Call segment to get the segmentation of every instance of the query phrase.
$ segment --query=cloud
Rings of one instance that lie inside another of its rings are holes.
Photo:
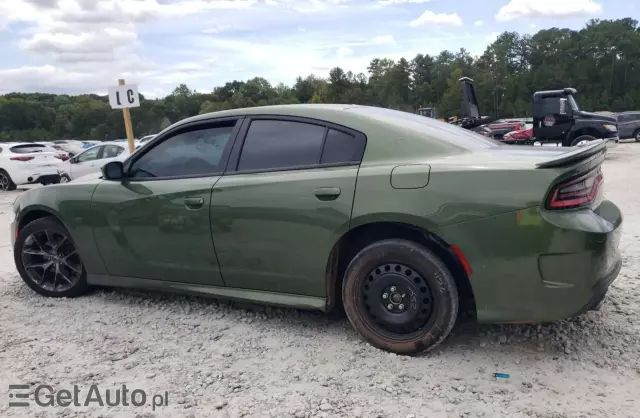
[[[474,26],[477,27],[483,26],[484,23],[483,20],[478,20],[474,22]]]
[[[3,57],[0,67],[0,94],[11,91],[84,93],[103,92],[119,78],[125,78],[128,83],[136,83],[145,95],[161,96],[170,93],[178,83],[187,83],[191,89],[209,89],[233,79],[242,80],[260,76],[275,84],[281,82],[292,84],[297,76],[313,74],[325,77],[331,68],[338,66],[356,73],[365,72],[372,59],[383,57],[397,60],[403,57],[410,59],[419,53],[437,54],[444,49],[454,50],[463,46],[471,50],[484,50],[486,43],[483,37],[466,33],[444,33],[428,30],[432,26],[462,23],[458,15],[430,14],[421,22],[427,30],[416,30],[406,24],[411,7],[386,7],[370,0],[242,0],[238,2],[215,0],[34,0],[0,0],[0,28],[3,21],[9,22],[11,31],[4,36]]]
[[[234,26],[226,24],[224,25],[220,25],[209,28],[203,30],[203,33],[217,34],[228,30],[232,28]]]
[[[502,21],[506,21],[524,18],[563,18],[580,17],[597,14],[602,11],[602,6],[593,0],[510,0],[507,4],[500,9],[496,15],[496,20]]]
[[[342,58],[350,56],[354,54],[354,52],[351,48],[345,47],[341,47],[336,51],[336,55],[339,57],[343,57]]]
[[[491,43],[495,41],[499,37],[500,33],[498,32],[490,32],[485,38],[485,41],[486,39],[487,43]]]
[[[418,4],[429,2],[431,0],[378,0],[378,4],[386,6],[386,5],[407,4],[411,3]]]
[[[137,40],[137,34],[132,31],[128,31],[112,28],[100,28],[90,32],[81,32],[76,34],[64,33],[36,33],[31,38],[21,41],[20,46],[24,51],[32,52],[38,54],[49,54],[57,61],[67,61],[63,58],[69,54],[94,54],[98,55],[105,54],[111,55],[119,49],[129,49]]]
[[[462,20],[457,13],[445,14],[447,13],[435,13],[429,10],[425,10],[418,18],[414,20],[409,23],[410,26],[415,27],[424,25],[439,26],[458,26],[462,25]]]
[[[381,36],[377,36],[371,39],[371,44],[378,45],[394,45],[396,42],[393,36],[391,35],[383,35]]]

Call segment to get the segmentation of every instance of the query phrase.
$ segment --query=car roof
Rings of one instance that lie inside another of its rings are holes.
[[[162,132],[172,130],[189,123],[212,120],[227,117],[261,115],[310,118],[346,127],[364,133],[368,137],[366,154],[368,160],[376,160],[388,158],[390,152],[409,155],[413,153],[424,154],[426,149],[432,155],[445,155],[458,152],[490,148],[501,145],[482,136],[451,124],[412,113],[378,107],[347,104],[294,104],[290,105],[275,105],[233,109],[194,116],[175,123]],[[403,140],[403,147],[399,150],[397,146],[397,140]]]

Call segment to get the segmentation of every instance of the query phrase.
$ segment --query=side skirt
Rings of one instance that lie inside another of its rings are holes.
[[[327,311],[327,302],[325,298],[253,290],[211,286],[197,284],[165,281],[116,276],[88,274],[87,281],[90,285],[112,287],[135,288],[196,295],[208,297],[241,301],[246,302],[292,308]]]

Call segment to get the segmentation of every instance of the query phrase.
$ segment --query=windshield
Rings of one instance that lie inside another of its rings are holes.
[[[376,119],[403,129],[411,129],[417,131],[423,131],[429,128],[433,128],[448,134],[440,136],[440,140],[448,142],[465,149],[482,149],[500,147],[505,145],[500,142],[491,139],[480,134],[449,123],[406,112],[384,108],[361,106],[349,108],[347,110],[371,116]]]
[[[577,103],[572,95],[568,95],[567,98],[569,103],[571,107],[574,111],[578,111],[580,110]]]

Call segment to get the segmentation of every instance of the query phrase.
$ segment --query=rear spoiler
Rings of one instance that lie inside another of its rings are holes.
[[[606,140],[597,140],[592,143],[578,147],[577,149],[561,154],[549,160],[536,164],[536,168],[551,168],[564,166],[581,161],[600,153],[606,153]]]

